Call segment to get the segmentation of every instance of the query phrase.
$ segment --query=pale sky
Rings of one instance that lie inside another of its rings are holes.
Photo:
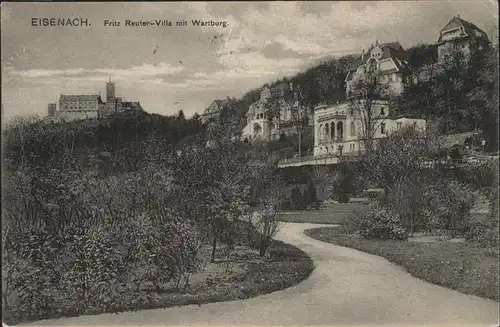
[[[115,3],[1,3],[2,102],[5,120],[15,115],[46,115],[48,102],[57,102],[60,94],[105,94],[105,82],[111,77],[116,84],[116,95],[130,101],[139,101],[149,113],[172,114],[182,108],[188,116],[196,112],[201,113],[214,99],[229,96],[239,97],[248,90],[311,66],[321,58],[359,52],[377,40],[381,42],[398,41],[406,48],[419,43],[434,43],[438,38],[440,29],[455,15],[476,24],[493,39],[498,27],[498,5],[496,1],[463,1],[297,2],[247,2],[189,3],[185,2]],[[36,17],[87,17],[91,27],[33,27],[30,20]],[[189,25],[184,27],[123,27],[125,19],[135,20],[168,20],[173,21],[188,20]],[[189,22],[193,19],[227,21],[228,27],[195,27]],[[121,27],[104,27],[105,19],[121,21]]]

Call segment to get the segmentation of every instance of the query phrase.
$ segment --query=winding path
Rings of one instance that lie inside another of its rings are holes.
[[[109,326],[113,325],[142,326],[174,326],[178,325],[205,326],[244,325],[248,326],[321,325],[362,325],[395,326],[412,325],[489,326],[498,325],[499,315],[497,302],[463,294],[416,279],[399,267],[380,257],[315,240],[304,235],[303,231],[310,228],[333,225],[286,223],[281,230],[278,239],[297,246],[305,251],[313,258],[316,268],[308,279],[293,287],[280,291],[250,299],[236,301],[162,309],[158,309],[124,313],[40,321],[28,325],[31,326]]]

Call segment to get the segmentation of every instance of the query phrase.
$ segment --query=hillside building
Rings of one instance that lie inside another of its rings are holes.
[[[452,18],[440,31],[440,35],[436,44],[438,53],[438,62],[443,63],[455,53],[459,50],[463,54],[465,59],[469,60],[472,54],[487,49],[490,44],[487,34],[474,24],[460,18],[460,16]]]
[[[138,110],[143,111],[143,109],[139,102],[134,102],[122,101],[122,97],[115,97],[115,84],[110,80],[106,85],[106,101],[104,102],[99,94],[89,95],[60,95],[59,102],[59,110],[57,110],[55,102],[48,105],[48,115],[45,120],[56,122],[57,121],[69,121],[85,119],[97,119],[106,117],[114,113],[130,110]]]
[[[395,42],[379,44],[378,41],[369,48],[367,52],[363,51],[361,57],[350,68],[345,80],[346,82],[346,94],[349,99],[356,92],[355,87],[359,80],[367,74],[375,74],[379,77],[379,82],[388,86],[388,91],[396,95],[401,94],[404,90],[406,85],[411,82],[411,70],[407,61],[407,54],[399,42]]]
[[[412,81],[412,70],[407,61],[407,53],[398,42],[384,43],[380,44],[376,42],[367,52],[363,51],[360,59],[351,66],[346,77],[346,90],[347,100],[336,104],[315,106],[314,115],[314,157],[326,156],[359,155],[365,151],[364,141],[366,136],[367,115],[371,116],[372,137],[376,145],[377,140],[384,138],[394,132],[406,127],[411,127],[419,131],[426,131],[426,120],[415,117],[396,116],[390,112],[389,100],[383,99],[393,95],[400,95]],[[367,76],[373,76],[381,87],[384,94],[380,94],[380,99],[374,101],[369,107],[370,113],[363,111],[365,101],[359,94],[356,89],[361,80]]]
[[[201,118],[202,122],[205,123],[218,119],[222,110],[225,109],[231,109],[231,105],[233,104],[235,100],[228,97],[225,99],[221,99],[223,100],[218,99],[213,101],[210,105],[203,113],[200,118]]]
[[[261,91],[259,100],[251,104],[246,114],[247,123],[243,130],[242,136],[245,140],[249,141],[257,139],[264,140],[276,140],[282,135],[293,135],[299,132],[298,126],[312,126],[312,115],[301,102],[301,92],[300,87],[284,81],[273,86],[264,85]]]
[[[351,110],[351,101],[346,101],[341,103],[330,105],[320,105],[315,108],[314,123],[314,156],[337,155],[358,155],[364,151],[364,124],[366,120],[363,119],[357,110]],[[405,116],[392,116],[389,107],[388,101],[384,100],[379,100],[372,104],[372,116],[374,121],[371,126],[374,127],[373,136],[374,141],[384,138],[394,132],[406,127],[411,127],[419,131],[425,131],[426,127],[426,120],[417,118]]]

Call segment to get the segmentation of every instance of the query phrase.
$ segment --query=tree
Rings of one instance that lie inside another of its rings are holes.
[[[387,84],[383,83],[377,73],[368,71],[360,78],[355,81],[351,87],[352,95],[349,100],[349,109],[354,117],[361,122],[361,137],[363,141],[366,152],[369,156],[373,150],[374,138],[378,128],[385,122],[385,113],[380,110],[380,101],[388,99],[390,94]]]
[[[298,186],[296,186],[292,189],[290,198],[291,200],[291,208],[294,210],[300,210],[304,209],[303,198],[302,192]]]
[[[461,131],[464,129],[459,123],[468,109],[467,99],[465,98],[467,87],[467,62],[465,57],[461,51],[458,50],[450,54],[449,58],[438,65],[438,72],[432,94],[435,100],[435,115],[441,119],[441,130],[444,134],[448,134],[452,132]]]
[[[298,154],[300,159],[302,152],[302,141],[305,128],[308,124],[308,107],[301,103],[301,93],[300,88],[297,94],[297,98],[292,99],[292,101],[288,101],[284,99],[275,97],[268,99],[265,105],[268,109],[267,113],[267,117],[269,125],[280,129],[291,126],[295,129],[295,133],[298,137]],[[290,114],[290,119],[282,118],[282,113],[288,111]]]
[[[211,261],[214,262],[217,245],[222,235],[230,235],[224,231],[229,228],[246,212],[250,194],[248,183],[249,169],[245,163],[245,159],[239,152],[237,145],[230,142],[217,142],[213,147],[207,147],[201,138],[190,147],[184,148],[178,155],[174,164],[174,172],[175,196],[179,199],[176,206],[181,216],[197,222],[201,230],[205,231],[204,240],[211,240],[212,248]]]
[[[178,120],[185,120],[185,115],[182,109],[180,110],[179,111],[177,117]]]
[[[319,203],[317,198],[316,189],[316,188],[312,180],[313,179],[309,179],[303,194],[304,202],[307,206],[312,206],[316,209]]]
[[[277,213],[279,212],[281,204],[284,198],[284,184],[278,176],[270,176],[266,180],[266,187],[263,193],[259,197],[256,215],[255,216],[254,225],[259,233],[260,234],[259,247],[259,252],[260,256],[264,256],[271,243],[272,238],[274,237],[279,230],[279,222],[277,219]]]
[[[478,68],[473,77],[473,87],[466,93],[470,103],[469,111],[471,109],[475,112],[474,116],[478,117],[478,125],[484,132],[486,139],[486,146],[488,150],[493,151],[498,150],[498,128],[499,106],[498,90],[499,86],[498,79],[498,45],[481,54],[472,58],[476,60]]]
[[[386,197],[390,193],[394,185],[399,182],[403,183],[410,180],[415,173],[421,171],[424,162],[429,161],[436,157],[440,146],[439,138],[434,135],[427,135],[415,131],[411,128],[406,128],[388,136],[387,138],[381,139],[378,145],[369,158],[364,158],[359,162],[361,170],[365,180],[375,184],[384,189]]]

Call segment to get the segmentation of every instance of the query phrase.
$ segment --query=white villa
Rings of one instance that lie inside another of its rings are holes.
[[[320,105],[315,108],[314,123],[315,130],[314,141],[314,156],[343,155],[356,155],[364,152],[363,133],[363,120],[356,112],[356,110],[351,110],[351,102],[349,101],[331,105]],[[426,127],[426,120],[404,116],[399,116],[395,117],[390,115],[389,105],[387,101],[381,100],[372,104],[373,116],[376,119],[372,126],[374,127],[373,138],[375,140],[387,137],[391,133],[405,127],[410,126],[421,131],[425,131]]]

